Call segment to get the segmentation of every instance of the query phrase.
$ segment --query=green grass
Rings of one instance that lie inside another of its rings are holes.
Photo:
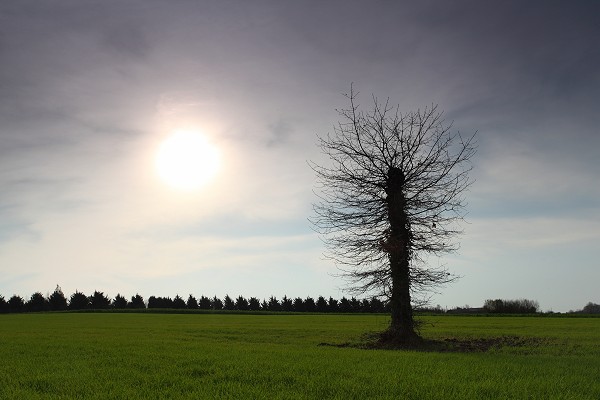
[[[387,317],[379,315],[267,315],[112,313],[44,313],[34,314],[0,315],[0,399],[409,399],[600,399],[600,318],[478,317],[439,316],[423,317],[423,335],[430,339],[459,338],[463,339],[508,336],[532,339],[523,346],[495,348],[486,352],[463,353],[412,351],[366,350],[350,347],[319,346],[320,343],[357,343],[364,332],[383,330],[388,322]]]

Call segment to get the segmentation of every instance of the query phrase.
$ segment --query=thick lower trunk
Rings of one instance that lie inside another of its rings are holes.
[[[414,341],[419,337],[415,331],[410,292],[410,241],[411,237],[410,226],[405,209],[405,200],[403,192],[404,176],[398,168],[391,168],[389,172],[387,193],[388,209],[388,217],[390,225],[390,234],[387,249],[389,256],[392,286],[391,301],[391,321],[389,332],[392,340],[404,342]]]
[[[404,341],[412,341],[418,337],[415,329],[411,302],[410,291],[409,260],[402,252],[397,252],[401,254],[390,254],[390,259],[392,278],[391,309],[391,321],[389,331],[395,340]]]

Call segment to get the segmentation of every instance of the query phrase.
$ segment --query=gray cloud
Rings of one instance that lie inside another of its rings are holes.
[[[268,126],[270,137],[267,142],[267,146],[273,146],[282,145],[288,142],[289,138],[292,134],[294,130],[291,124],[287,121],[282,120],[278,120]]]
[[[62,263],[61,252],[52,247],[80,239],[80,220],[94,229],[81,247],[93,252],[97,231],[111,238],[102,249],[111,248],[118,238],[147,227],[143,220],[155,218],[170,226],[169,232],[222,235],[239,224],[243,237],[293,234],[303,231],[313,177],[303,160],[318,158],[314,135],[328,132],[338,119],[334,109],[346,106],[342,95],[354,81],[362,105],[368,108],[373,94],[399,104],[406,111],[437,102],[460,132],[479,131],[479,150],[473,175],[478,179],[469,196],[478,232],[494,232],[485,225],[492,219],[547,218],[542,230],[552,225],[554,217],[568,219],[564,226],[575,227],[584,216],[598,213],[600,165],[598,161],[600,114],[596,111],[600,91],[599,2],[589,1],[441,1],[405,2],[327,1],[282,2],[269,0],[248,2],[90,1],[63,0],[50,2],[26,1],[0,2],[0,183],[5,188],[0,196],[1,238],[5,241],[37,233],[46,247],[40,246],[38,258],[11,247],[15,259],[33,265],[45,256]],[[185,213],[150,190],[152,179],[140,171],[147,169],[154,143],[171,129],[184,125],[204,127],[224,149],[231,169],[223,180],[228,187],[199,198],[195,209],[217,213],[205,232],[201,213]],[[109,259],[116,265],[135,259],[124,249],[126,256]],[[182,270],[192,270],[178,254]],[[544,234],[532,228],[526,238]],[[92,259],[81,251],[80,262]],[[55,216],[64,211],[64,224]]]

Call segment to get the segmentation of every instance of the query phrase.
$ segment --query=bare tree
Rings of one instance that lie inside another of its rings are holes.
[[[319,146],[331,162],[325,166],[310,163],[318,178],[317,190],[319,199],[313,206],[315,215],[310,220],[323,236],[327,250],[326,254],[338,264],[344,275],[350,279],[351,286],[357,293],[370,293],[389,298],[391,309],[391,324],[385,336],[395,341],[406,342],[418,339],[413,318],[411,298],[457,279],[443,267],[432,267],[425,262],[425,255],[438,255],[458,249],[451,239],[461,232],[458,222],[463,219],[465,206],[464,193],[472,182],[468,174],[472,168],[470,161],[475,152],[474,138],[475,134],[465,137],[451,131],[452,125],[445,122],[436,104],[415,112],[401,113],[398,106],[392,107],[388,101],[381,103],[373,96],[373,108],[367,112],[360,111],[356,93],[351,89],[348,109],[338,110],[341,120],[327,136],[319,138]]]

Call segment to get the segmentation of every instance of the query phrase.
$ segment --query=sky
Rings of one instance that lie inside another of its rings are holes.
[[[468,206],[459,252],[431,260],[434,265],[443,264],[462,279],[433,293],[432,305],[480,307],[486,299],[536,299],[544,311],[580,310],[588,301],[600,303],[598,242],[600,237],[600,3],[596,1],[345,1],[202,1],[169,0],[90,1],[72,0],[34,1],[24,0],[0,2],[0,294],[7,298],[16,293],[26,299],[34,292],[51,293],[58,284],[68,296],[76,290],[89,294],[98,289],[109,296],[224,296],[287,297],[350,296],[335,264],[323,257],[324,246],[308,220],[315,200],[315,176],[307,162],[327,163],[316,144],[316,137],[333,131],[351,84],[359,93],[359,103],[368,110],[372,95],[389,100],[407,113],[436,103],[457,132],[478,135],[478,151],[472,162],[474,183],[466,195]],[[162,141],[179,130],[198,131],[219,151],[219,168],[213,179],[194,191],[175,189],[158,176],[154,163]]]

